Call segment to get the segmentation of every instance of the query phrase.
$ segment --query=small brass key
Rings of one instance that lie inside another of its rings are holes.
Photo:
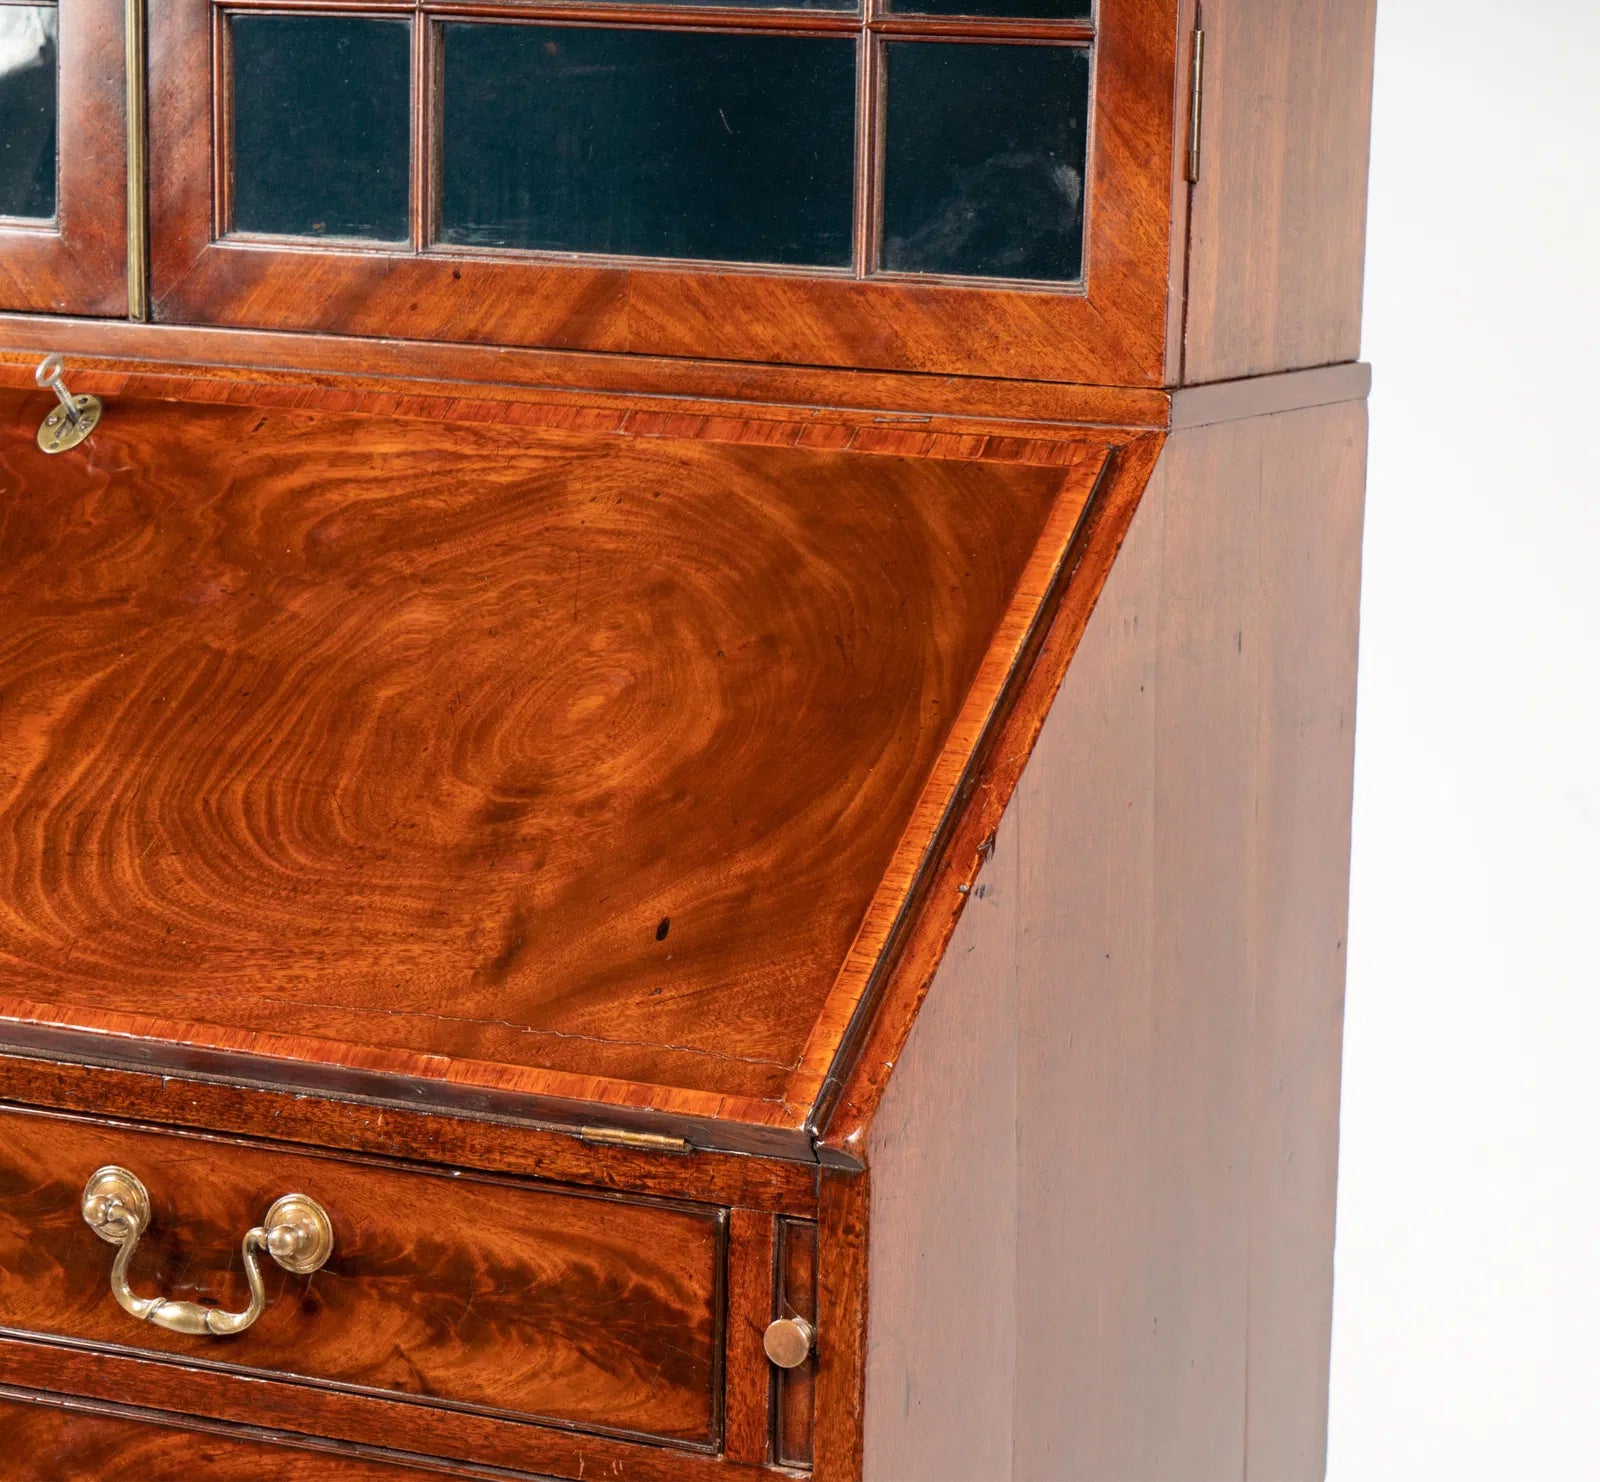
[[[60,354],[52,354],[44,359],[35,370],[35,378],[38,385],[54,392],[60,404],[47,415],[40,427],[37,436],[38,447],[47,454],[60,453],[78,445],[93,432],[101,416],[102,405],[99,399],[91,395],[73,395],[62,381],[64,362]]]

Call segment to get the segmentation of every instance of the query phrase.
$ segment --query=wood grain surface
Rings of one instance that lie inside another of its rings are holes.
[[[828,1168],[823,1171],[816,1242],[816,1304],[817,1347],[814,1357],[812,1455],[815,1482],[858,1482],[862,1475],[865,1399],[870,1227],[870,1175],[866,1172]]]
[[[41,1046],[37,1054],[0,1053],[0,1100],[176,1127],[254,1137],[269,1129],[273,1140],[386,1157],[417,1159],[462,1168],[807,1217],[815,1216],[818,1170],[815,1162],[752,1156],[699,1149],[682,1155],[585,1141],[580,1124],[554,1125],[473,1108],[471,1114],[397,1104],[387,1077],[370,1076],[369,1086],[392,1093],[388,1100],[350,1094],[296,1092],[280,1085],[219,1083],[184,1074],[77,1064],[54,1058]],[[70,1053],[65,1032],[51,1032],[48,1050],[61,1057]],[[262,1072],[289,1070],[283,1062],[259,1062]],[[13,1022],[5,1035],[14,1041],[26,1032]],[[87,1037],[71,1036],[70,1049],[77,1049]]]
[[[216,157],[211,0],[167,0],[150,16],[152,300],[158,321],[720,359],[1156,386],[1162,383],[1166,340],[1176,36],[1172,0],[1123,0],[1106,8],[1096,27],[1094,96],[1086,206],[1088,269],[1082,287],[1061,291],[982,281],[901,280],[741,267],[464,250],[437,242],[422,252],[385,247],[328,250],[316,242],[276,243],[217,235]]]
[[[261,1379],[202,1367],[174,1359],[159,1362],[121,1350],[103,1351],[10,1335],[0,1328],[0,1385],[57,1391],[86,1399],[177,1414],[187,1423],[194,1420],[283,1432],[369,1450],[449,1459],[472,1476],[474,1467],[491,1470],[489,1475],[563,1479],[572,1482],[775,1482],[774,1472],[698,1450],[483,1414],[479,1412]]]
[[[116,323],[126,304],[122,0],[61,0],[64,156],[58,228],[0,228],[0,1478],[392,1482],[436,1476],[589,1482],[925,1482],[1321,1482],[1324,1451],[1365,376],[1358,348],[1373,0],[1116,0],[1081,25],[982,20],[988,39],[1092,41],[1095,65],[1082,289],[227,239],[213,0],[150,4],[153,324]],[[336,1255],[311,1279],[268,1268],[265,1315],[231,1341],[169,1335],[122,1312],[107,1286],[112,1256],[78,1212],[84,1178],[107,1161],[133,1167],[155,1204],[131,1277],[136,1291],[242,1308],[239,1238],[284,1191],[310,1193],[333,1215]],[[101,429],[71,456],[41,458],[32,364],[53,349],[78,359],[67,380],[109,398]],[[1190,29],[1209,41],[1200,180],[1183,181]],[[816,1318],[813,1362],[778,1375],[759,1347],[775,1311]],[[893,29],[881,5],[857,17],[768,15],[766,29]],[[584,1142],[587,1122],[689,1139],[686,1151]],[[433,13],[528,15],[523,0],[453,0]],[[413,221],[431,211],[418,159]]]
[[[1019,868],[1015,827],[1003,822],[873,1122],[868,1150],[873,1199],[863,1476],[870,1482],[1012,1481],[1013,1393],[1017,1381],[1018,1143],[1015,887]]]
[[[178,1423],[170,1417],[13,1390],[0,1392],[0,1449],[6,1482],[93,1482],[118,1475],[147,1482],[265,1482],[406,1482],[410,1479],[490,1476],[471,1468],[423,1468],[302,1438],[271,1437],[255,1428],[235,1430]]]
[[[763,1332],[773,1316],[776,1249],[776,1222],[770,1214],[735,1209],[729,1213],[726,1345],[726,1375],[723,1441],[724,1454],[736,1460],[761,1465],[771,1456],[774,1373],[762,1347]]]
[[[1170,396],[1162,389],[1078,383],[1051,383],[969,375],[941,376],[771,365],[722,360],[464,345],[211,327],[121,322],[0,313],[0,359],[30,368],[45,351],[60,351],[112,372],[168,376],[177,396],[188,378],[289,385],[309,395],[322,388],[373,389],[397,394],[521,399],[581,396],[591,405],[599,396],[647,396],[674,404],[690,398],[723,403],[719,410],[752,415],[776,406],[813,417],[823,408],[928,419],[934,431],[947,416],[1006,419],[1014,435],[1030,422],[1152,429],[1166,425]]]
[[[1191,385],[1352,361],[1360,351],[1376,0],[1204,0],[1206,82],[1200,177],[1192,189],[1182,381]]]
[[[844,1022],[1014,664],[1091,489],[1104,447],[1084,441],[1073,467],[1039,467],[686,440],[598,437],[240,405],[174,405],[121,399],[80,457],[44,460],[16,430],[0,441],[0,594],[13,616],[1,637],[0,984],[12,1016],[446,1078],[659,1106],[683,1089],[697,1111],[744,1099],[774,1121],[802,1121],[819,1023]],[[0,425],[23,429],[38,398],[0,392]]]
[[[815,1417],[816,1358],[793,1369],[775,1371],[774,1457],[781,1465],[806,1468],[812,1464]],[[778,1223],[779,1247],[776,1315],[802,1318],[814,1325],[818,1322],[816,1284],[818,1229],[814,1222],[784,1219]]]
[[[736,402],[713,397],[557,389],[500,382],[483,384],[378,375],[341,375],[320,381],[256,370],[242,376],[234,366],[187,371],[153,362],[99,358],[71,362],[72,386],[110,400],[164,401],[178,404],[217,403],[350,417],[395,417],[467,424],[479,433],[519,429],[714,443],[741,443],[832,452],[1069,467],[1082,460],[1085,442],[1104,441],[1115,433],[994,416],[906,414],[839,407]],[[35,360],[0,348],[0,385],[33,390]]]
[[[0,309],[38,314],[126,315],[126,264],[126,87],[124,71],[124,0],[58,0],[58,197],[55,221],[46,225],[0,221]]]
[[[276,1376],[352,1392],[404,1397],[712,1448],[717,1444],[723,1221],[716,1212],[559,1193],[441,1170],[403,1169],[9,1109],[0,1113],[0,1325],[13,1331],[132,1349],[224,1372]],[[282,1193],[305,1192],[325,1206],[335,1231],[335,1251],[324,1270],[302,1279],[265,1264],[269,1305],[251,1329],[228,1339],[195,1338],[140,1323],[114,1303],[108,1280],[113,1251],[82,1220],[79,1200],[90,1173],[111,1162],[130,1168],[150,1190],[153,1218],[129,1271],[135,1291],[237,1310],[248,1304],[238,1242]]]
[[[924,999],[991,850],[995,832],[1080,643],[1163,446],[1163,437],[1152,433],[1114,451],[1069,554],[1070,579],[1064,583],[1053,611],[1042,613],[1021,678],[990,726],[960,813],[933,866],[916,913],[872,998],[837,1052],[818,1106],[819,1148],[824,1159],[842,1159],[857,1167],[865,1159],[867,1134]]]
[[[1141,1482],[1250,1477],[1317,1482],[1324,1468],[1365,410],[1357,402],[1199,428],[1170,438],[869,1133],[872,1196],[865,1482],[1137,1478]]]

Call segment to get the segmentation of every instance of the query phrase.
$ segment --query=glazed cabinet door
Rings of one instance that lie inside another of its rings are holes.
[[[127,105],[124,0],[0,0],[0,310],[103,316],[127,314]]]
[[[1091,0],[679,0],[628,6],[597,0],[352,0],[287,7],[278,0],[170,0],[151,9],[153,279],[158,318],[179,322],[778,362],[1157,383],[1161,377],[1168,261],[1176,0],[1123,0],[1097,19]]]

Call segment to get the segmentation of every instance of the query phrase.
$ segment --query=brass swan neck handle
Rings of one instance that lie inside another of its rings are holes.
[[[261,1316],[266,1300],[258,1253],[264,1250],[283,1270],[306,1275],[321,1268],[333,1251],[332,1225],[324,1209],[307,1195],[284,1194],[271,1205],[261,1225],[246,1231],[241,1248],[251,1299],[244,1312],[229,1312],[192,1303],[158,1297],[141,1298],[133,1293],[126,1274],[134,1252],[150,1218],[150,1199],[142,1182],[131,1171],[113,1164],[95,1171],[85,1187],[81,1206],[83,1217],[100,1238],[118,1247],[110,1278],[113,1295],[122,1308],[136,1318],[179,1333],[222,1337],[236,1334],[250,1327]]]

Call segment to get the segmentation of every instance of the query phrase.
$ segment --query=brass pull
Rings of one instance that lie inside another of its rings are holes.
[[[46,357],[35,370],[35,380],[40,387],[54,392],[60,404],[47,415],[36,434],[39,449],[48,454],[60,453],[78,445],[94,431],[102,414],[102,405],[99,399],[91,395],[72,395],[62,379],[64,364],[61,354],[53,354]]]
[[[332,1225],[322,1206],[303,1194],[288,1194],[273,1202],[261,1225],[246,1232],[242,1242],[243,1263],[252,1298],[244,1312],[232,1313],[187,1302],[135,1296],[126,1275],[134,1251],[150,1220],[150,1200],[142,1181],[126,1169],[112,1164],[96,1171],[85,1186],[81,1207],[84,1219],[100,1238],[118,1247],[110,1277],[112,1292],[120,1306],[132,1316],[175,1332],[197,1335],[228,1336],[244,1331],[256,1321],[265,1307],[265,1289],[256,1252],[265,1250],[280,1267],[295,1274],[308,1274],[321,1268],[333,1251]]]

